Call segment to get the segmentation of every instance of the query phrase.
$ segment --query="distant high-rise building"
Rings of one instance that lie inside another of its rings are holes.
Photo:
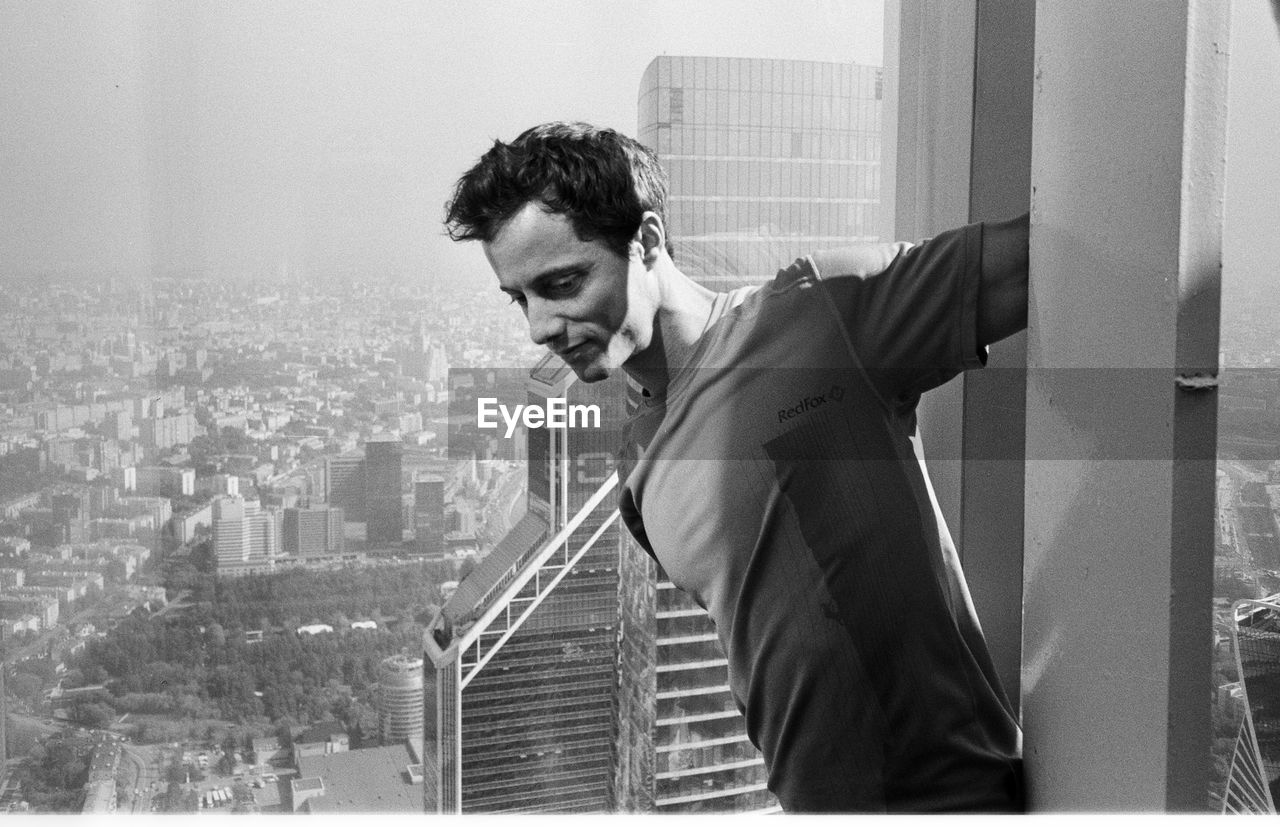
[[[358,522],[365,521],[365,465],[363,452],[352,451],[336,456],[326,457],[324,479],[325,500],[328,504],[341,507],[347,520]]]
[[[249,515],[250,547],[250,561],[272,561],[282,553],[281,545],[282,513],[278,508],[259,508],[256,514]]]
[[[639,140],[657,153],[670,177],[668,225],[678,267],[696,281],[717,290],[766,281],[794,259],[818,250],[878,239],[879,229],[882,69],[854,64],[743,58],[660,56],[652,61],[643,76],[639,98]]]
[[[435,555],[443,553],[443,541],[445,530],[444,478],[434,475],[425,475],[414,479],[414,528],[416,545],[422,553]]]
[[[618,672],[620,538],[613,489],[601,485],[611,481],[615,431],[576,428],[530,430],[528,512],[459,586],[433,621],[426,637],[424,762],[428,813],[608,811],[616,807]],[[623,398],[621,379],[592,385],[573,385],[574,377],[557,357],[547,356],[530,372],[529,403],[543,405],[548,397],[567,397],[571,404],[600,404],[603,423],[620,421]],[[562,543],[547,542],[563,529],[571,529]]]
[[[310,557],[342,553],[344,549],[343,520],[342,509],[328,506],[314,506],[307,508],[286,508],[283,513],[282,546],[284,554],[293,556]]]
[[[212,527],[214,551],[219,569],[230,564],[247,562],[250,554],[250,535],[246,517],[246,504],[243,498],[237,496],[216,498],[213,503],[212,518]]]
[[[50,502],[54,535],[57,539],[55,544],[84,542],[87,538],[90,516],[90,499],[88,491],[84,490],[59,492],[50,496]]]
[[[423,707],[423,659],[401,654],[386,658],[380,665],[377,699],[381,737],[384,744],[407,742],[415,756],[421,756],[424,720]]]
[[[282,514],[278,509],[262,509],[258,500],[248,500],[239,496],[222,496],[213,501],[212,521],[213,545],[219,574],[236,574],[270,569],[281,552]]]
[[[403,536],[403,508],[401,492],[402,443],[395,439],[369,440],[365,446],[365,480],[366,538],[371,543],[401,542]]]
[[[139,438],[145,448],[150,452],[163,451],[175,446],[189,444],[196,434],[198,426],[192,413],[183,413],[168,417],[144,418],[139,422]]]

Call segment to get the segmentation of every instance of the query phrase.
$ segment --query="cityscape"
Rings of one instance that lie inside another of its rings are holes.
[[[636,393],[621,377],[588,386],[528,338],[518,308],[507,306],[484,270],[459,276],[326,270],[281,256],[257,271],[202,269],[130,276],[86,267],[0,275],[0,813],[779,813],[728,685],[727,663],[707,614],[672,584],[617,520],[616,436]],[[862,63],[661,55],[637,79],[636,136],[656,151],[671,174],[671,218],[677,265],[715,291],[761,282],[810,249],[880,239],[883,69]],[[1280,544],[1280,293],[1227,276],[1222,295],[1215,567],[1212,780],[1207,809],[1274,809],[1280,771],[1279,650]],[[476,420],[478,398],[539,405],[558,398],[603,411],[603,429],[486,428]]]

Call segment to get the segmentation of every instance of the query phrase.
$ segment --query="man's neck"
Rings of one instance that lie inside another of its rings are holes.
[[[627,373],[651,395],[663,397],[672,376],[689,363],[700,339],[709,325],[716,293],[696,283],[681,272],[667,259],[658,274],[659,304],[654,323],[653,337],[649,347],[629,360],[624,367]]]

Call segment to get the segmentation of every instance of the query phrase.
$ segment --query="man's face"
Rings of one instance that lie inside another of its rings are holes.
[[[504,224],[492,241],[483,244],[485,253],[498,278],[500,289],[520,305],[527,319],[532,340],[558,354],[584,382],[601,381],[650,345],[656,308],[643,289],[646,273],[638,242],[633,242],[630,258],[624,258],[600,240],[581,241],[568,218],[562,214],[548,212],[538,203],[530,202]]]

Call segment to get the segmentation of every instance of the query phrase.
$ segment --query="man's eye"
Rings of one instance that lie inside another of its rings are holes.
[[[545,284],[545,289],[548,295],[555,296],[561,296],[569,294],[576,290],[580,281],[580,275],[575,274],[558,278]]]

